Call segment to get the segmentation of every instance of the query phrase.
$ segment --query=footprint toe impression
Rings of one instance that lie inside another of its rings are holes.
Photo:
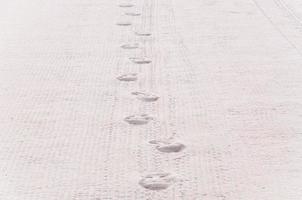
[[[140,185],[145,188],[151,190],[162,190],[166,189],[172,185],[175,181],[175,177],[172,174],[168,173],[152,173],[154,174],[150,174],[142,178],[139,182]]]
[[[135,49],[139,48],[139,44],[138,43],[135,43],[131,44],[125,44],[120,47],[123,49]]]
[[[130,124],[135,125],[143,125],[149,123],[153,118],[146,114],[141,114],[143,115],[132,115],[125,118],[124,121],[125,121]]]
[[[118,5],[120,6],[119,7],[125,8],[134,7],[134,5],[129,3],[122,3]]]
[[[159,97],[153,94],[141,92],[132,92],[132,95],[135,95],[137,99],[138,99],[145,102],[153,102],[158,100],[159,98]]]
[[[130,57],[132,58],[129,58],[133,63],[138,64],[150,64],[152,61],[150,59],[146,58]]]
[[[137,74],[135,73],[131,73],[129,74],[125,74],[118,77],[117,78],[118,80],[123,81],[129,82],[134,81],[138,80],[137,79]]]

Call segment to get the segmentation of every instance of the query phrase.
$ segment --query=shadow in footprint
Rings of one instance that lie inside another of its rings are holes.
[[[137,74],[135,73],[128,73],[130,74],[125,74],[118,77],[117,78],[118,80],[123,81],[129,82],[134,81],[138,80],[137,79]]]
[[[133,24],[130,22],[117,22],[116,25],[121,26],[130,26]]]
[[[153,140],[148,142],[151,144],[155,144],[157,145],[156,148],[158,151],[165,153],[177,153],[183,151],[186,147],[183,143],[179,141],[176,141],[172,138],[170,138],[166,140]]]
[[[148,116],[150,115],[144,114],[140,114],[142,115],[132,115],[125,118],[124,121],[130,124],[135,125],[143,125],[149,123],[152,119],[153,121],[153,117]]]
[[[153,94],[141,92],[132,92],[131,94],[135,96],[136,96],[136,98],[144,102],[154,102],[158,100],[159,98],[159,97]]]
[[[135,49],[139,48],[139,44],[138,43],[135,43],[131,44],[125,44],[120,47],[123,49]]]
[[[125,15],[130,16],[140,16],[142,14],[138,13],[130,12],[126,12]]]
[[[125,8],[134,7],[134,5],[129,3],[122,3],[118,5],[120,6],[118,7]]]
[[[166,189],[172,185],[175,181],[175,177],[170,173],[153,173],[143,177],[139,182],[140,185],[146,189],[153,190],[162,190]]]
[[[130,58],[129,58],[133,63],[138,64],[150,64],[152,61],[151,60],[147,58],[142,58],[132,57]]]
[[[153,34],[146,32],[135,32],[135,35],[140,36],[150,36]]]

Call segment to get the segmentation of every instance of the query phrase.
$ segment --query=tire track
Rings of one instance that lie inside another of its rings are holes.
[[[299,24],[300,24],[301,27],[302,25],[302,21],[289,6],[287,6],[285,2],[282,0],[274,0],[276,4],[281,5],[286,13],[288,13],[292,18],[294,20]]]
[[[257,8],[267,20],[276,31],[282,36],[284,40],[286,40],[289,45],[296,50],[297,53],[301,56],[302,56],[302,52],[295,43],[292,42],[274,22],[271,18],[260,5],[257,0],[251,0]]]

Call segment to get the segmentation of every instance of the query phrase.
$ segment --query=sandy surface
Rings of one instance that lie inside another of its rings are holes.
[[[0,200],[300,200],[302,195],[302,4],[299,0],[118,0],[1,0],[0,5],[0,173]]]

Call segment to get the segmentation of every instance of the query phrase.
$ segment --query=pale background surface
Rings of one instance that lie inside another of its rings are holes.
[[[302,195],[302,2],[298,0],[137,0],[130,1],[103,0],[0,0],[0,200],[208,200],[300,200]],[[138,184],[141,177],[149,173],[159,171],[172,172],[178,179],[168,189],[160,191],[147,190]],[[178,153],[161,153],[147,142],[151,140],[170,137],[173,133],[186,145],[186,149]],[[122,121],[127,115],[146,113],[155,118],[145,126],[133,126]],[[161,97],[157,102],[149,103],[138,101],[130,93],[139,90],[151,91]],[[135,65],[127,59],[134,56],[145,56],[153,60],[151,65]],[[121,82],[115,78],[126,73],[140,73],[137,82]],[[136,41],[141,45],[139,49],[125,50],[119,46]],[[150,31],[153,35],[149,37],[136,37],[134,31]],[[130,2],[136,5],[132,8],[121,8],[117,5],[122,2]],[[143,14],[135,17],[124,16],[125,11],[134,11]],[[131,21],[133,26],[123,27],[115,25],[121,21]]]

